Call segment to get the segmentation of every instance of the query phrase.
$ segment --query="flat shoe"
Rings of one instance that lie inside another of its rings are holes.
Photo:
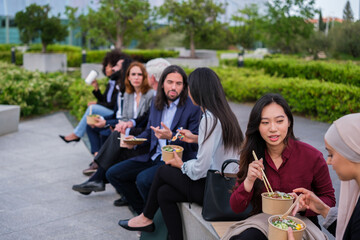
[[[152,223],[149,225],[142,227],[132,227],[128,226],[128,223],[130,219],[126,219],[128,220],[120,220],[118,224],[122,227],[130,231],[138,231],[149,232],[153,232],[155,231],[155,227],[154,223]]]

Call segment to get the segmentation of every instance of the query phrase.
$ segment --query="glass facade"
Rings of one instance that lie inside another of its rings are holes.
[[[49,4],[50,8],[51,6],[50,16],[56,16],[60,14],[61,21],[66,24],[67,20],[65,13],[65,6],[78,7],[78,13],[87,13],[88,7],[97,9],[98,4],[99,0],[66,0],[62,1],[54,0],[0,0],[0,44],[8,43],[17,44],[21,44],[19,32],[14,22],[14,18],[17,12],[25,10],[26,7],[34,3],[38,5],[44,5]],[[69,30],[69,36],[60,44],[66,44],[79,46],[83,45],[81,39],[76,34],[79,30]],[[40,42],[38,39],[34,42]]]

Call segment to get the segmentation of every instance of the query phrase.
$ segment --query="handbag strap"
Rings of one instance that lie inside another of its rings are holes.
[[[224,161],[221,168],[221,175],[224,176],[224,171],[227,166],[231,163],[237,163],[239,166],[239,160],[237,159],[228,159]]]

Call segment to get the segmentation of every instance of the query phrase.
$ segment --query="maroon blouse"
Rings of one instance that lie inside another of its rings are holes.
[[[292,192],[296,188],[302,187],[312,191],[326,204],[331,207],[335,206],[336,201],[334,191],[329,173],[328,167],[321,152],[309,145],[300,141],[289,139],[288,145],[283,152],[282,155],[283,162],[277,170],[275,165],[267,151],[265,153],[265,173],[273,190],[288,193]],[[254,191],[248,192],[244,189],[244,183],[241,183],[231,196],[230,201],[231,208],[237,213],[244,211],[250,202]],[[304,216],[316,216],[317,214],[307,209]],[[267,192],[264,184],[263,186],[262,192]]]

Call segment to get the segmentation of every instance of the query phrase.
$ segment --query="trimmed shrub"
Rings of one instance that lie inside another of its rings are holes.
[[[286,78],[291,77],[298,77],[308,79],[316,79],[323,80],[329,82],[341,83],[349,85],[360,86],[360,66],[350,62],[344,64],[316,61],[310,61],[298,60],[294,58],[267,58],[262,60],[254,59],[246,59],[244,62],[245,67],[249,67],[259,69],[264,69],[266,74],[267,73],[274,76],[281,76]]]
[[[315,80],[306,80],[299,78],[281,78],[264,75],[262,71],[256,71],[249,69],[227,68],[215,68],[214,70],[219,74],[225,91],[228,98],[240,102],[255,101],[266,93],[272,92],[281,94],[288,102],[294,113],[303,114],[321,121],[331,122],[346,114],[360,112],[360,105],[357,100],[360,98],[360,88],[343,84],[339,84]]]
[[[44,114],[61,109],[67,108],[67,107],[72,97],[68,95],[68,89],[74,80],[73,78],[61,73],[50,73],[46,74],[38,72],[31,72],[7,63],[0,62],[0,104],[20,105],[21,109],[21,117]]]

